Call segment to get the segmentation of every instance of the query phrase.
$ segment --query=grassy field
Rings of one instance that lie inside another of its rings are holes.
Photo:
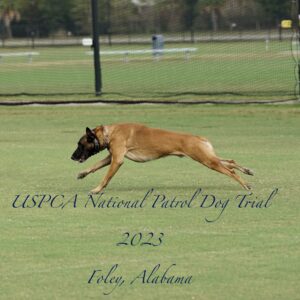
[[[2,165],[0,176],[0,237],[1,299],[146,299],[183,299],[230,300],[234,299],[293,300],[299,299],[299,224],[299,205],[300,113],[299,106],[162,106],[143,106],[37,107],[13,108],[0,108],[1,129],[0,136]],[[150,201],[143,209],[102,209],[82,206],[89,190],[96,186],[107,170],[102,170],[81,181],[76,180],[77,173],[100,158],[104,153],[92,158],[83,165],[69,160],[78,140],[87,126],[131,121],[142,122],[151,126],[203,135],[209,138],[220,156],[233,159],[254,170],[256,176],[246,178],[253,187],[252,200],[267,200],[272,191],[278,187],[278,192],[269,208],[237,208],[236,196],[245,193],[237,183],[190,160],[171,157],[145,164],[126,161],[105,192],[105,198],[116,197],[126,200],[141,199],[150,188],[154,188],[156,194],[165,194],[168,198],[189,199],[198,188],[202,188],[202,194],[214,195],[219,199],[230,199],[229,204],[216,222],[208,223],[204,218],[215,219],[221,211],[217,208],[200,208],[196,204],[191,208],[173,209],[151,208]],[[154,285],[138,283],[130,285],[129,281],[146,268],[149,272],[158,263],[164,268],[176,263],[172,273],[178,275],[193,275],[191,285],[174,286],[158,284]],[[78,208],[67,205],[64,209],[51,208],[47,203],[41,208],[13,208],[12,203],[18,193],[22,196],[39,194],[64,195],[66,199],[71,199],[78,195]],[[102,294],[112,289],[108,284],[87,284],[88,280],[95,268],[107,272],[115,263],[120,265],[114,275],[121,275],[127,280],[123,286],[116,288],[109,297]],[[115,246],[123,239],[123,232],[138,233],[164,233],[163,243],[157,247],[143,246]]]
[[[128,63],[124,62],[124,55],[102,55],[103,95],[98,99],[121,100],[180,100],[242,100],[294,99],[296,81],[294,72],[295,64],[292,58],[291,50],[291,41],[270,41],[267,49],[265,41],[257,42],[217,42],[189,44],[167,44],[165,48],[177,48],[196,47],[197,51],[190,54],[190,58],[186,61],[184,53],[173,53],[165,54],[159,61],[153,60],[152,54],[136,55],[128,55]],[[0,80],[0,101],[14,100],[31,101],[35,99],[54,100],[66,100],[95,99],[94,92],[93,65],[92,56],[85,53],[91,49],[87,47],[60,47],[56,48],[36,48],[40,55],[34,57],[30,64],[27,57],[1,57]],[[101,50],[128,50],[149,49],[149,45],[116,45],[111,47],[103,46]],[[11,53],[33,50],[29,49],[1,49],[1,53]]]

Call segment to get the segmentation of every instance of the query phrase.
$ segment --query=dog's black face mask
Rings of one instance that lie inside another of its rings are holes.
[[[86,130],[86,134],[79,140],[77,149],[76,149],[72,155],[71,159],[75,161],[77,161],[81,163],[85,161],[90,157],[96,154],[100,151],[100,147],[99,142],[94,132],[87,127]]]

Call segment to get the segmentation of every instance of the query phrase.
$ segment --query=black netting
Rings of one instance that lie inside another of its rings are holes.
[[[297,4],[290,0],[99,0],[99,23],[101,54],[102,80],[103,84],[101,98],[116,100],[193,100],[210,99],[214,100],[239,99],[295,99],[297,95],[297,69],[298,43]],[[50,1],[42,0],[0,2],[0,33],[1,37],[0,50],[0,98],[23,95],[63,98],[75,95],[77,99],[91,98],[94,92],[94,75],[92,50],[89,45],[91,34],[91,9],[89,1],[69,0]],[[87,45],[81,44],[84,38]]]

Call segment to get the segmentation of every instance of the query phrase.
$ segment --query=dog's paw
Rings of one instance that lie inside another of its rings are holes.
[[[90,194],[96,194],[100,193],[102,189],[98,187],[90,191]]]
[[[88,173],[89,172],[84,171],[80,172],[77,176],[77,179],[82,179],[88,175]]]
[[[247,168],[245,168],[245,174],[249,175],[254,176],[254,172],[251,170]]]
[[[246,183],[244,186],[245,190],[250,191],[252,188],[250,184]]]

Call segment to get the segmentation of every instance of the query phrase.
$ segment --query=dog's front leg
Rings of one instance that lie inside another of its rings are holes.
[[[124,157],[123,153],[122,155],[119,155],[112,158],[112,161],[109,170],[107,174],[101,183],[101,184],[91,191],[92,194],[96,194],[101,192],[108,184],[112,178],[121,166],[123,163]]]
[[[81,179],[87,176],[88,174],[93,173],[98,170],[110,164],[111,162],[111,155],[110,153],[107,157],[102,160],[91,167],[83,171],[78,174],[77,179]]]

